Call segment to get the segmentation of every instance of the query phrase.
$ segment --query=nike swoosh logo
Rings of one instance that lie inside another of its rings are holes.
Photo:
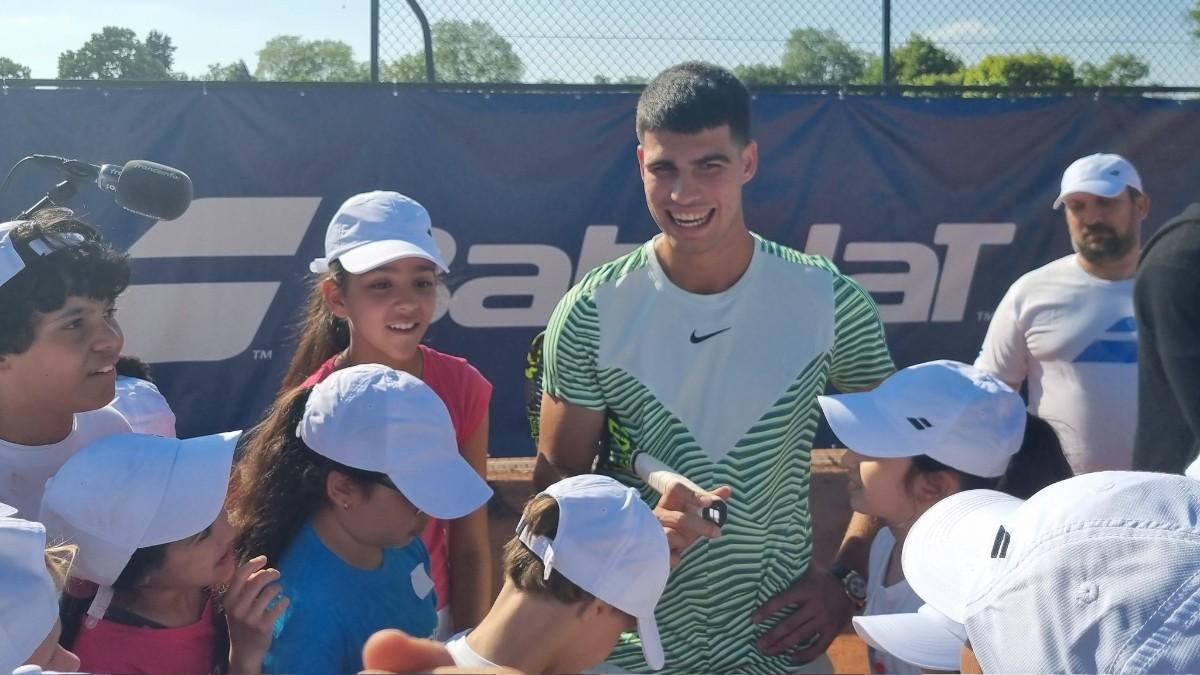
[[[690,336],[690,342],[693,344],[698,344],[713,337],[731,329],[733,327],[729,327],[701,336],[697,336],[694,329]]]

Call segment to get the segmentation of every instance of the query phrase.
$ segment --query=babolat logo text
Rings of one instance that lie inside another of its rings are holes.
[[[453,223],[445,229],[434,228],[434,236],[455,277],[467,279],[451,291],[443,285],[435,321],[446,317],[463,328],[543,328],[559,299],[590,270],[636,248],[641,242],[617,242],[618,226],[609,224],[587,224],[579,251],[570,251],[545,243],[474,244],[460,254]],[[838,263],[878,263],[886,269],[903,263],[907,270],[851,274],[868,292],[900,297],[899,301],[878,304],[884,322],[962,322],[982,248],[1011,244],[1015,231],[1014,223],[942,223],[936,227],[933,246],[916,242],[841,242],[842,225],[818,223],[810,229],[804,250],[834,259]],[[268,354],[272,344],[252,345],[285,280],[247,281],[254,274],[204,283],[140,283],[130,287],[121,302],[128,351],[152,362],[217,361],[233,358],[251,349]],[[188,258],[240,258],[249,270],[255,270],[255,257],[295,258],[309,229],[325,225],[312,222],[322,201],[320,197],[197,198],[181,219],[158,222],[129,249],[132,259],[179,259],[184,266]],[[498,266],[531,268],[534,273],[487,274]],[[308,260],[296,258],[293,280],[306,276]],[[283,312],[289,322],[298,315],[299,307]],[[935,246],[946,247],[941,257]]]
[[[924,417],[908,417],[907,420],[916,430],[921,431],[928,429],[935,426]]]

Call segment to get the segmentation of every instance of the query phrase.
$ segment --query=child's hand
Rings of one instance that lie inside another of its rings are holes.
[[[222,599],[228,625],[230,642],[230,673],[257,673],[261,671],[262,661],[271,643],[274,624],[288,605],[288,599],[280,595],[279,571],[273,568],[265,568],[267,561],[266,556],[257,556],[242,564],[235,573],[232,583]]]

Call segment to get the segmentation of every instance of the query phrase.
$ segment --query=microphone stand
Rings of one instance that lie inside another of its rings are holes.
[[[45,208],[65,205],[78,191],[78,182],[79,178],[72,176],[54,186],[36,203],[18,216],[16,220],[26,220],[34,214]]]

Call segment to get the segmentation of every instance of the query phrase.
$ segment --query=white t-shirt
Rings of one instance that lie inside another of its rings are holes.
[[[1013,384],[1028,380],[1029,411],[1051,423],[1059,434],[1067,458],[1075,473],[1131,469],[1137,398],[1137,336],[1132,297],[1134,280],[1109,281],[1095,277],[1082,269],[1074,253],[1023,275],[1011,286],[995,312],[975,366]]]
[[[455,635],[444,644],[455,662],[456,666],[468,668],[480,668],[497,669],[501,667],[477,654],[467,643],[466,638],[470,633],[472,629],[467,629]]]
[[[891,586],[883,586],[888,565],[895,543],[894,536],[886,526],[877,533],[870,550],[867,589],[867,602],[863,612],[865,616],[916,612],[924,603],[910,587],[907,580],[902,580]],[[919,667],[896,658],[887,652],[868,646],[868,656],[871,672],[876,674],[891,673],[906,675],[918,675],[922,672]]]
[[[95,440],[115,434],[132,432],[130,426],[118,412],[108,407],[75,415],[73,428],[66,438],[57,443],[38,446],[26,446],[0,439],[0,501],[17,508],[19,516],[31,520],[38,520],[40,505],[46,483],[76,451]],[[56,533],[47,532],[47,542],[54,542]]]

